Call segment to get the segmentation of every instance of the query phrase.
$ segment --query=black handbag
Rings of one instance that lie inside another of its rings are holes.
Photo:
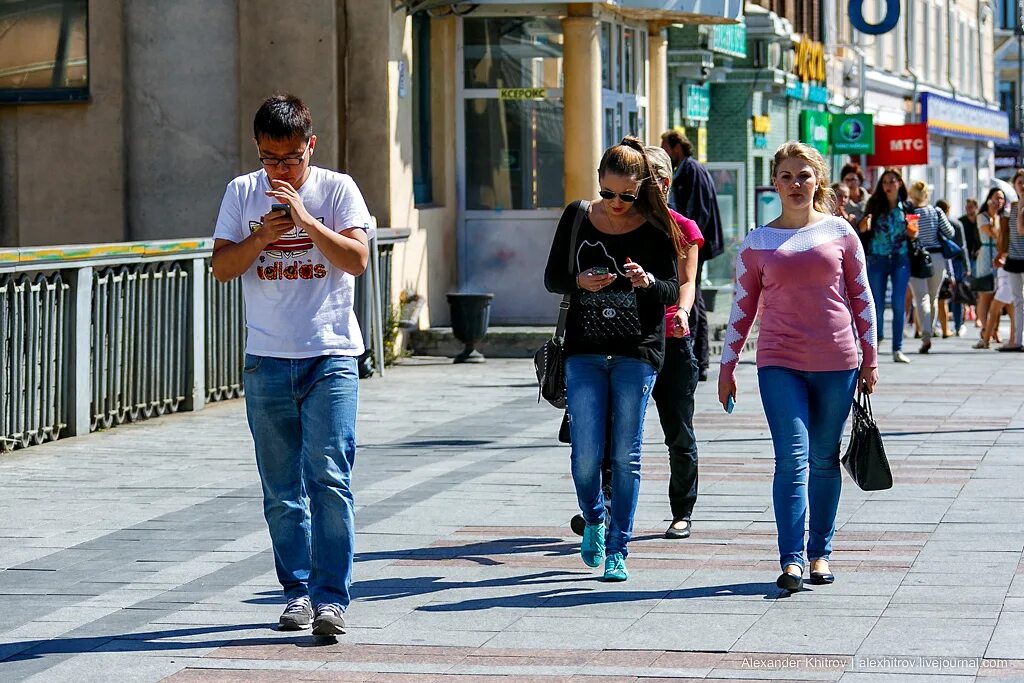
[[[949,300],[953,298],[953,288],[952,281],[948,278],[944,278],[940,286],[937,299],[941,300]]]
[[[535,371],[539,387],[538,404],[542,398],[556,408],[566,409],[566,395],[564,345],[565,330],[571,298],[571,294],[565,294],[560,304],[559,316],[554,334],[535,354],[534,359]],[[570,243],[568,268],[570,273],[574,273],[574,254],[581,223],[588,210],[590,201],[581,201],[574,219]]]
[[[931,255],[927,250],[922,247],[918,239],[914,239],[909,241],[908,247],[910,256],[910,272],[912,277],[921,278],[930,278],[934,273]]]
[[[880,432],[874,420],[868,395],[858,390],[857,397],[852,406],[853,420],[850,442],[841,463],[859,488],[865,491],[876,491],[890,489],[893,484],[892,474],[887,460]]]
[[[968,281],[962,279],[957,281],[953,288],[953,302],[957,304],[966,305],[976,305],[977,298],[972,286]]]
[[[638,339],[641,335],[640,319],[635,290],[615,291],[585,292],[580,295],[580,320],[582,337],[589,342],[602,342],[633,339]]]

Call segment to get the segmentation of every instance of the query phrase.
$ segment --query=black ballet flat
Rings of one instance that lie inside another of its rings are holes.
[[[798,575],[783,571],[775,582],[778,588],[791,592],[796,592],[802,590],[803,579],[802,575]]]
[[[825,585],[834,583],[835,577],[833,573],[829,572],[812,572],[810,574],[810,583],[816,585]]]

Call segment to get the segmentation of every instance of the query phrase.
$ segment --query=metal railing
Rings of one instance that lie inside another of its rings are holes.
[[[0,250],[0,452],[180,410],[200,410],[205,403],[241,397],[245,334],[245,319],[240,280],[220,284],[212,276],[210,261],[213,240],[196,240]],[[408,229],[380,229],[371,244],[371,260],[368,277],[357,279],[357,318],[383,372],[383,328],[389,300],[392,245],[408,238]]]

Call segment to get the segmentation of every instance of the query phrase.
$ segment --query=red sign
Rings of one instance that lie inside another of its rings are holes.
[[[867,165],[872,166],[898,167],[912,165],[926,165],[928,161],[928,137],[927,124],[922,123],[896,126],[875,125],[875,147],[876,153],[867,157]]]

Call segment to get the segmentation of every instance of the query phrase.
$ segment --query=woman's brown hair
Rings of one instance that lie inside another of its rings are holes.
[[[663,192],[645,151],[643,143],[637,137],[625,136],[620,143],[607,149],[602,157],[598,171],[600,178],[609,173],[625,176],[641,182],[634,207],[650,222],[666,233],[672,241],[677,257],[681,255],[681,236],[678,226],[671,215]]]

